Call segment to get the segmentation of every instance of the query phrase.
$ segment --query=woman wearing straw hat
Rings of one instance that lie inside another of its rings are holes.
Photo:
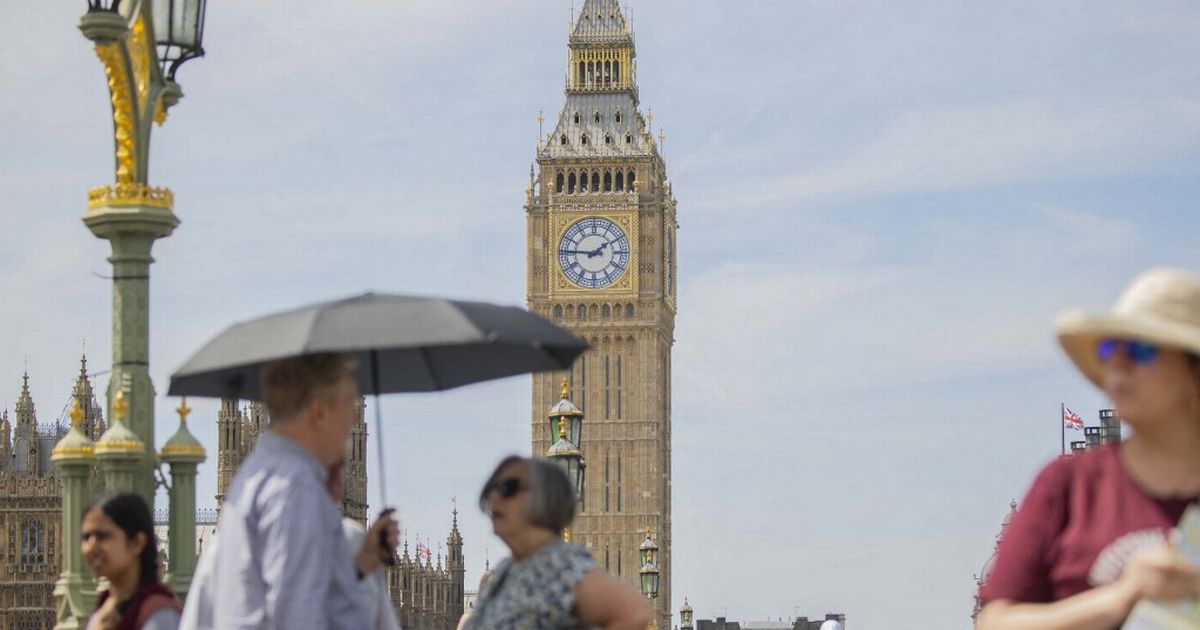
[[[994,569],[979,593],[984,605],[976,626],[982,630],[1019,629],[1117,628],[1140,599],[1179,600],[1200,598],[1200,572],[1168,550],[1169,535],[1186,507],[1200,498],[1200,277],[1174,269],[1153,269],[1133,280],[1110,313],[1095,315],[1073,312],[1062,314],[1056,322],[1060,342],[1070,358],[1086,377],[1105,391],[1132,434],[1126,441],[1052,462],[1038,476],[1004,537]]]

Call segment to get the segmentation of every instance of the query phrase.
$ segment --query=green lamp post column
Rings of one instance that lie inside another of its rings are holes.
[[[180,63],[204,53],[200,46],[205,0],[89,0],[89,11],[80,19],[79,28],[95,44],[96,54],[104,65],[111,98],[115,155],[115,183],[89,190],[88,209],[82,220],[96,237],[110,241],[112,254],[108,259],[113,268],[112,369],[107,398],[113,402],[119,390],[127,392],[129,408],[128,428],[147,444],[154,444],[153,386],[149,374],[149,274],[153,241],[170,235],[179,222],[172,210],[173,196],[168,189],[148,186],[149,146],[152,124],[165,122],[167,110],[183,96],[173,76]],[[154,496],[154,453],[141,451],[131,488],[152,505]]]
[[[72,428],[58,443],[51,453],[51,459],[58,468],[63,482],[62,523],[63,569],[54,587],[56,602],[56,630],[74,630],[81,627],[95,605],[95,583],[84,567],[80,544],[82,513],[89,499],[91,471],[94,459],[94,443],[81,428],[84,413],[76,398],[70,413]]]
[[[182,600],[190,587],[196,563],[195,520],[196,491],[195,484],[197,465],[206,459],[205,449],[187,429],[186,420],[191,411],[183,398],[177,411],[180,417],[180,425],[177,431],[160,450],[160,459],[169,465],[172,480],[169,492],[169,542],[167,583]]]
[[[141,473],[142,464],[147,450],[143,441],[126,426],[124,420],[129,407],[123,391],[118,391],[115,400],[110,403],[113,414],[113,419],[108,428],[96,443],[94,451],[99,460],[106,488],[113,491],[134,489],[136,476]],[[153,505],[153,495],[151,495],[147,505]],[[151,488],[153,488],[153,477],[151,477]]]

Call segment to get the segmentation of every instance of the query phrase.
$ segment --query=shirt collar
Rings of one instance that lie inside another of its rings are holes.
[[[294,457],[303,462],[310,469],[321,484],[326,482],[328,475],[327,469],[310,453],[298,443],[288,437],[269,430],[262,433],[257,440],[256,449],[262,449],[267,453]]]

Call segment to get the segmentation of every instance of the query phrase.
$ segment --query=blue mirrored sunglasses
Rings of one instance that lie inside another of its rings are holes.
[[[1098,342],[1096,350],[1097,358],[1102,362],[1106,362],[1119,352],[1123,352],[1134,364],[1143,365],[1151,363],[1158,357],[1159,349],[1156,345],[1141,341],[1106,338]]]

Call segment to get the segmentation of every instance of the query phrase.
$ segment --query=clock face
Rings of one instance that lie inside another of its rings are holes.
[[[584,288],[601,288],[611,285],[623,274],[630,260],[630,247],[627,236],[614,222],[604,218],[594,217],[579,220],[570,226],[563,235],[559,243],[558,256],[560,266],[566,276],[577,285]]]

